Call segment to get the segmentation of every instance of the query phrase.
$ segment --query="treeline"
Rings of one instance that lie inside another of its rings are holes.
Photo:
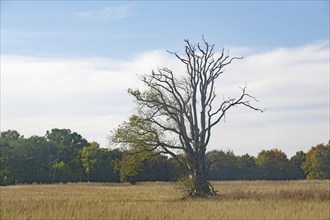
[[[133,183],[139,181],[173,181],[188,174],[186,169],[175,160],[160,154],[152,157],[144,154],[133,154],[129,151],[117,149],[109,149],[101,148],[97,142],[89,142],[79,134],[68,129],[54,129],[46,132],[45,136],[34,136],[26,138],[16,131],[12,130],[1,132],[0,141],[0,185],[27,183],[35,183],[82,182],[86,181],[95,182],[114,182],[127,181]],[[237,156],[231,151],[211,151],[207,153],[208,167],[208,180],[281,180],[304,179],[330,179],[330,142],[326,144],[320,144],[312,148],[306,153],[300,151],[290,158],[282,151],[275,149],[261,151],[256,158],[249,155]]]

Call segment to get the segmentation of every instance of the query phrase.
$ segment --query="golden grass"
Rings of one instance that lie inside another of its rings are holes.
[[[123,219],[330,219],[330,181],[281,181],[277,182],[267,181],[232,181],[228,182],[212,182],[219,192],[218,196],[206,199],[181,200],[181,194],[175,188],[172,183],[141,183],[136,185],[120,184],[65,184],[43,185],[21,185],[0,187],[1,193],[1,202],[0,219]]]

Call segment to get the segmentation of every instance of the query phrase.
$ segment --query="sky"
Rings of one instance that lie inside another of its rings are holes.
[[[256,156],[261,150],[280,149],[290,156],[301,150],[305,152],[318,143],[327,143],[330,138],[329,117],[329,70],[329,14],[330,8],[329,1],[128,1],[1,1],[1,131],[15,129],[26,137],[33,135],[45,135],[46,131],[55,128],[67,128],[82,135],[89,141],[97,141],[102,147],[109,147],[108,136],[118,125],[135,113],[134,99],[127,94],[127,88],[142,88],[138,75],[149,73],[154,69],[165,66],[184,74],[184,67],[167,50],[184,55],[184,39],[188,39],[193,43],[201,42],[203,34],[207,42],[215,44],[215,49],[220,52],[223,48],[233,56],[244,56],[243,60],[235,60],[218,80],[216,90],[220,97],[234,97],[240,94],[240,86],[247,85],[248,93],[255,96],[259,101],[255,106],[268,109],[263,114],[241,107],[234,109],[227,114],[226,121],[222,121],[214,130],[208,150],[233,150],[235,154],[241,155],[247,153]]]

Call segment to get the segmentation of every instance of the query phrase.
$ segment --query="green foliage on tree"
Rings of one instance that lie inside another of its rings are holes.
[[[137,155],[133,155],[128,153],[124,153],[124,155],[122,159],[119,163],[120,180],[121,182],[125,182],[136,183],[138,174],[142,171],[142,159],[138,158]]]
[[[257,158],[256,159],[256,163],[260,170],[263,179],[272,180],[277,180],[286,179],[290,178],[290,167],[291,169],[290,163],[285,153],[280,150],[276,149],[272,149],[274,150],[263,150],[259,153]]]
[[[114,132],[111,136],[111,142],[116,143],[121,143],[122,148],[126,149],[123,156],[122,160],[117,162],[117,166],[120,172],[120,180],[123,182],[127,181],[133,183],[139,180],[138,175],[141,173],[143,164],[147,160],[153,156],[159,155],[162,152],[156,151],[156,147],[152,146],[149,142],[153,143],[157,138],[154,132],[151,132],[152,130],[150,123],[144,122],[143,119],[135,115],[130,117],[128,122],[122,123]],[[141,133],[141,131],[149,131],[145,132]]]
[[[52,139],[46,136],[33,136],[26,138],[14,130],[5,131],[0,133],[0,185],[27,183],[46,183],[87,181],[94,182],[112,182],[127,181],[132,183],[142,181],[173,181],[180,180],[181,186],[187,187],[188,192],[194,186],[188,169],[184,164],[187,159],[185,154],[176,154],[182,163],[172,157],[168,157],[151,147],[147,148],[140,144],[128,144],[122,149],[115,148],[111,149],[101,148],[97,142],[88,142],[78,134],[67,129],[52,129]],[[206,154],[207,158],[208,180],[243,180],[266,179],[279,180],[286,179],[312,179],[330,179],[329,168],[330,149],[328,144],[320,144],[312,148],[306,153],[299,151],[288,160],[287,156],[281,150],[262,150],[256,158],[247,154],[240,156],[235,155],[232,151],[211,151]],[[129,126],[134,125],[134,129],[138,128],[134,124],[138,118],[134,118],[125,125]],[[86,144],[84,147],[78,143]],[[125,132],[125,126],[121,131]],[[132,134],[136,134],[131,128]],[[65,155],[66,151],[70,155]],[[151,134],[148,138],[152,139]]]
[[[208,152],[207,155],[209,169],[208,170],[208,179],[213,180],[252,180],[258,178],[258,168],[255,162],[255,158],[247,154],[240,156],[236,156],[233,152],[229,150],[225,152],[221,151],[213,150],[215,151]]]
[[[151,157],[146,160],[142,163],[142,170],[141,174],[142,180],[140,181],[168,181],[172,179],[172,170],[175,169],[168,159],[168,157],[164,155],[157,155],[152,157]]]
[[[244,180],[252,180],[259,179],[259,172],[258,167],[256,164],[255,159],[254,157],[249,155],[250,154],[244,154],[246,155],[239,156],[237,161],[238,163],[238,170],[239,170],[237,179]]]
[[[115,161],[121,160],[123,156],[123,152],[119,151],[118,149],[110,150],[102,148],[103,149],[99,149],[98,153],[98,157],[99,159],[96,164],[96,170],[95,177],[96,178],[91,181],[106,182],[118,182],[120,181],[119,176],[119,174],[115,167],[114,162]]]
[[[302,151],[297,151],[295,155],[290,158],[290,162],[292,167],[292,178],[295,179],[304,179],[306,178],[306,174],[304,172],[302,168],[302,164],[306,161],[306,153],[305,153]]]
[[[14,184],[18,181],[16,181],[15,170],[16,169],[15,162],[14,151],[12,146],[8,142],[1,139],[0,144],[0,185],[3,185]]]
[[[119,182],[119,176],[116,172],[113,166],[113,160],[121,160],[122,152],[116,150],[100,149],[97,143],[89,143],[80,135],[67,129],[51,129],[44,137],[37,136],[33,136],[29,138],[25,138],[16,131],[12,130],[1,132],[0,141],[0,184],[4,185],[22,183],[35,183],[67,182],[86,181],[86,180],[103,182],[110,181],[115,182]]]
[[[25,137],[21,136],[19,132],[15,130],[6,130],[8,131],[4,131],[0,133],[0,138],[3,140],[11,141],[21,139],[19,138],[23,138]]]
[[[145,152],[137,153],[139,148],[135,146],[135,148],[133,147],[128,150],[124,151],[122,159],[116,161],[116,165],[117,169],[119,172],[120,181],[123,182],[129,182],[133,184],[134,184],[139,181],[147,181],[148,177],[149,175],[150,177],[150,171],[146,165],[151,158],[151,157],[148,156],[152,154],[152,150],[151,152]]]
[[[9,130],[0,133],[0,185],[14,184],[19,182],[20,180],[20,175],[18,165],[16,162],[17,158],[17,150],[15,149],[19,149],[19,146],[21,141],[24,137],[20,135],[18,131],[14,130]]]
[[[26,139],[21,136],[17,135],[18,132],[9,131],[5,135],[1,135],[1,178],[4,184],[23,183],[21,182],[30,183],[36,182],[40,183],[45,182],[50,182],[51,180],[49,177],[50,170],[50,166],[53,162],[53,158],[56,153],[56,146],[48,142],[44,137],[34,136]],[[14,135],[7,135],[9,134],[16,134]]]
[[[53,175],[53,182],[59,182],[66,183],[72,180],[72,172],[70,166],[67,165],[64,161],[60,161],[60,162],[55,163],[51,166]]]
[[[91,143],[91,144],[82,148],[81,153],[81,158],[82,164],[84,168],[85,172],[87,176],[87,180],[89,181],[92,179],[96,172],[96,165],[99,159],[98,158],[98,153],[99,147],[98,143],[94,142]]]
[[[99,143],[93,142],[89,145],[82,148],[81,154],[81,158],[84,169],[87,176],[87,180],[93,182],[119,182],[119,176],[117,172],[116,173],[115,161],[120,161],[122,158],[122,153],[118,150],[112,150],[104,149],[100,148]]]
[[[178,154],[177,157],[181,160],[179,161],[183,161],[183,163],[179,163],[177,160],[171,157],[168,160],[171,168],[170,173],[171,179],[169,180],[175,181],[181,179],[182,177],[186,177],[189,176],[189,171],[187,167],[184,165],[188,162],[184,162],[186,161],[186,158],[184,154]]]
[[[33,136],[31,138],[25,139],[20,146],[23,154],[20,159],[22,164],[21,170],[23,177],[22,177],[26,182],[30,183],[35,182],[39,183],[46,182],[50,182],[49,174],[51,173],[50,167],[56,160],[56,155],[58,154],[58,150],[56,146],[52,143],[48,142],[45,137]]]
[[[79,134],[75,132],[73,132],[69,129],[58,129],[56,128],[46,132],[46,137],[49,142],[54,144],[58,147],[59,151],[58,155],[57,162],[63,161],[70,169],[75,171],[71,173],[71,181],[82,181],[86,179],[86,177],[82,163],[81,158],[80,160],[81,155],[81,151],[83,147],[89,145],[88,141]]]
[[[328,144],[319,144],[315,147],[313,147],[307,152],[306,156],[306,160],[302,165],[302,167],[305,172],[307,176],[307,179],[330,179],[330,142],[329,140]]]
[[[237,176],[239,171],[238,170],[238,163],[237,158],[232,151],[226,151],[228,152],[213,150],[215,151],[208,152],[206,156],[209,162],[208,177],[209,179],[214,180],[231,180],[236,179]]]

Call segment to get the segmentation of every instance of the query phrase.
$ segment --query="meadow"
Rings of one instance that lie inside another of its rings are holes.
[[[182,194],[173,183],[155,182],[146,182],[133,185],[127,184],[75,183],[44,185],[26,185],[4,186],[0,187],[1,194],[0,220],[11,219],[330,219],[330,181],[307,181],[234,181],[212,182],[218,192],[217,196],[205,199],[182,199]]]

